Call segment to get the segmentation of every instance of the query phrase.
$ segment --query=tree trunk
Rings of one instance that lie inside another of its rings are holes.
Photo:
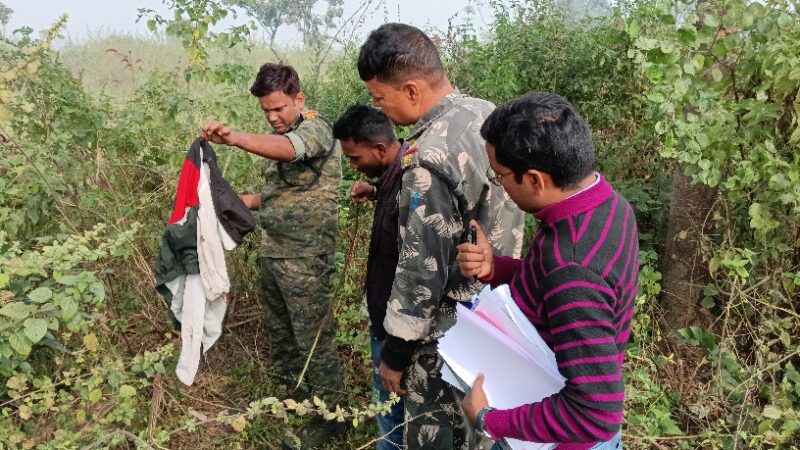
[[[704,288],[711,280],[707,261],[702,252],[702,238],[711,231],[710,226],[709,214],[713,207],[717,196],[716,190],[702,184],[692,184],[691,179],[683,173],[684,166],[680,165],[673,176],[666,245],[661,268],[663,277],[662,284],[661,303],[664,309],[662,325],[665,331],[671,331],[695,325],[710,325],[710,314],[699,305]]]

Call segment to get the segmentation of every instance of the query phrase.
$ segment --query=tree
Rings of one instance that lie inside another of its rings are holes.
[[[337,20],[341,18],[343,13],[343,0],[325,0],[326,6],[324,12],[317,12],[317,5],[321,0],[229,0],[228,3],[241,8],[261,24],[267,32],[271,51],[278,57],[278,53],[274,46],[277,34],[281,27],[286,25],[296,28],[300,35],[306,48],[321,48],[333,37],[328,33],[335,28]]]
[[[13,10],[4,4],[5,3],[0,2],[0,25],[4,26],[7,25],[13,12]]]

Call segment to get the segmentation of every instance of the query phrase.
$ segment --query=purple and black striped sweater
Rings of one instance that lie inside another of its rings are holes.
[[[622,378],[622,366],[637,294],[639,262],[637,229],[634,214],[629,203],[600,176],[599,182],[575,195],[536,213],[539,229],[524,260],[496,257],[494,277],[489,282],[494,285],[507,283],[516,302],[555,353],[560,373],[567,379],[565,387],[558,393],[541,401],[512,409],[489,412],[485,418],[485,429],[495,439],[508,437],[527,441],[559,443],[558,449],[588,449],[597,443],[612,439],[619,430],[623,415],[624,388]]]

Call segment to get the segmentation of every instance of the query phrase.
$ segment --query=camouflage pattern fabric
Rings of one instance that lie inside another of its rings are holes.
[[[524,216],[501,187],[494,186],[487,179],[488,160],[479,130],[485,118],[495,107],[489,102],[464,96],[456,90],[441,101],[411,130],[410,148],[402,157],[402,186],[399,196],[400,256],[384,324],[388,334],[407,340],[420,340],[424,343],[434,342],[455,323],[455,306],[457,301],[468,301],[484,286],[476,280],[462,277],[455,259],[457,246],[471,219],[475,219],[486,233],[495,254],[519,257],[522,247]]]
[[[395,337],[423,342],[403,376],[406,383],[406,444],[409,449],[471,448],[473,439],[463,420],[456,394],[441,378],[441,359],[436,351],[436,341],[456,322],[455,307],[458,301],[469,301],[484,286],[479,281],[462,277],[455,260],[458,244],[473,218],[486,233],[495,254],[519,257],[522,247],[524,216],[501,187],[494,186],[487,179],[488,158],[479,131],[484,119],[495,107],[489,102],[464,96],[456,90],[438,103],[410,132],[410,148],[402,157],[402,186],[399,195],[400,256],[384,322],[387,332]]]
[[[305,111],[283,136],[289,138],[295,150],[296,159],[286,164],[266,159],[264,171],[265,183],[261,196],[260,221],[262,228],[262,300],[274,371],[295,383],[311,350],[319,328],[323,327],[304,380],[301,392],[294,392],[295,399],[315,394],[334,401],[343,388],[341,369],[335,346],[335,324],[332,311],[332,291],[335,244],[338,231],[338,193],[341,182],[341,152],[333,137],[330,125],[313,111]]]
[[[467,441],[467,429],[462,416],[459,402],[452,389],[441,377],[443,361],[437,352],[432,353],[417,353],[412,359],[412,363],[406,370],[404,378],[407,392],[405,399],[405,426],[404,441],[408,449],[441,450],[466,449],[469,445]]]
[[[264,171],[265,183],[261,196],[261,205],[259,216],[262,227],[262,256],[276,258],[288,258],[319,255],[334,252],[338,230],[338,195],[342,177],[341,160],[341,150],[333,137],[330,125],[313,111],[305,111],[284,135],[289,138],[295,148],[296,159],[288,164],[266,159]]]
[[[322,255],[298,258],[261,258],[262,270],[262,301],[265,312],[265,323],[270,340],[270,349],[273,372],[294,386],[312,348],[318,330],[322,325],[322,330],[308,368],[301,391],[294,394],[295,399],[307,398],[312,393],[329,400],[337,400],[343,389],[341,369],[335,344],[335,324],[331,301],[334,266],[334,252]]]

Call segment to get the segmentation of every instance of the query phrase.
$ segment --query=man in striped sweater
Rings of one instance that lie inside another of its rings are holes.
[[[478,429],[493,439],[512,438],[528,441],[558,443],[558,449],[621,449],[620,427],[623,415],[624,388],[622,374],[625,347],[628,342],[638,283],[638,236],[634,214],[628,202],[608,184],[602,175],[594,171],[595,159],[590,130],[573,105],[561,96],[547,93],[532,93],[515,99],[497,108],[487,119],[481,129],[490,162],[490,179],[502,186],[519,207],[537,218],[538,228],[524,260],[495,256],[479,228],[477,244],[461,244],[457,258],[463,276],[477,276],[481,281],[495,285],[507,283],[516,302],[555,353],[560,373],[566,378],[565,386],[559,393],[540,401],[501,411],[491,408],[483,392],[481,375],[462,405],[467,416]]]

